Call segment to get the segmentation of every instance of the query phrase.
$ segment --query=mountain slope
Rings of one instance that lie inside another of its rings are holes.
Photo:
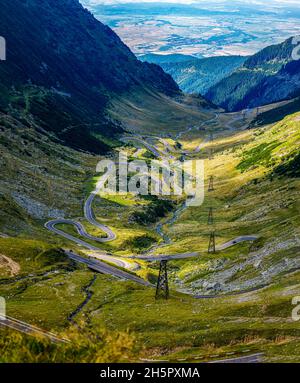
[[[3,112],[14,110],[15,115],[26,119],[29,115],[35,116],[44,130],[51,131],[61,140],[71,146],[96,152],[107,147],[94,137],[94,133],[109,136],[120,131],[119,127],[110,120],[105,111],[106,105],[113,96],[137,87],[148,87],[154,91],[175,96],[179,90],[175,82],[156,65],[140,62],[112,30],[95,19],[90,12],[84,9],[77,0],[60,0],[56,1],[44,0],[13,1],[3,0],[1,4],[0,27],[0,34],[6,38],[8,50],[6,61],[0,64],[0,107]]]
[[[210,105],[201,98],[186,99],[172,78],[157,65],[140,62],[122,42],[116,34],[97,20],[75,0],[45,0],[11,1],[3,0],[0,16],[0,32],[7,40],[7,61],[0,62],[0,148],[1,156],[0,203],[6,213],[0,223],[0,230],[10,234],[40,229],[42,218],[71,215],[75,204],[77,216],[81,211],[82,190],[77,201],[70,195],[80,189],[96,165],[96,158],[87,153],[101,154],[120,144],[116,137],[126,129],[136,127],[149,133],[151,128],[159,130],[184,130],[189,123],[194,124],[211,117],[206,108]],[[29,209],[28,215],[16,208],[16,198],[19,203]],[[39,210],[44,213],[36,217],[34,213]]]
[[[170,74],[184,92],[191,93],[198,93],[203,94],[208,91],[208,89],[230,74],[244,63],[247,57],[237,56],[223,56],[219,57],[214,57],[199,59],[195,58],[189,61],[164,63],[158,64],[163,68],[166,73]]]
[[[138,56],[139,60],[144,61],[142,62],[147,62],[159,65],[164,64],[168,64],[182,62],[190,61],[198,58],[195,57],[190,55],[178,54],[167,54],[161,55],[163,54],[158,54],[148,53],[150,54],[146,54]]]
[[[299,111],[300,109],[300,97],[295,98],[287,101],[282,104],[281,102],[278,106],[277,106],[273,108],[273,106],[271,109],[258,114],[258,116],[252,121],[251,125],[252,127],[257,126],[261,126],[274,123],[279,121],[283,119],[283,118],[287,116],[295,113]]]
[[[292,37],[281,44],[270,46],[264,49],[248,59],[246,61],[243,66],[211,88],[208,91],[205,95],[209,100],[222,107],[230,111],[235,111],[251,107],[255,107],[295,97],[300,93],[300,64],[299,60],[293,61],[292,56],[292,52],[295,47],[292,43]]]

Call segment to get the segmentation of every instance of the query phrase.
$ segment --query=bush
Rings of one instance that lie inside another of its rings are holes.
[[[135,337],[126,332],[109,332],[105,330],[101,330],[95,333],[80,329],[72,328],[65,336],[71,343],[52,343],[49,339],[38,336],[30,336],[8,330],[1,330],[0,345],[1,352],[0,359],[0,363],[97,363],[109,363],[126,362],[136,359],[139,349],[136,343]]]
[[[152,244],[156,242],[156,239],[152,237],[147,235],[143,235],[143,236],[133,238],[126,241],[125,241],[124,245],[125,247],[130,249],[131,250],[139,253],[146,249],[148,249]]]
[[[292,157],[282,164],[278,165],[274,170],[274,173],[278,175],[286,176],[291,177],[295,177],[295,178],[300,176],[300,153],[298,153],[298,154],[293,157]]]
[[[171,201],[159,199],[156,197],[151,197],[152,203],[148,206],[142,211],[138,211],[131,214],[130,220],[142,225],[146,226],[146,225],[155,223],[160,219],[166,216],[174,207],[174,203]]]
[[[241,171],[242,172],[244,172],[250,169],[251,167],[261,165],[266,166],[266,167],[270,165],[272,161],[272,151],[281,144],[277,142],[272,142],[270,143],[263,143],[258,146],[255,147],[250,150],[245,152],[243,156],[243,160],[237,165],[237,169]]]

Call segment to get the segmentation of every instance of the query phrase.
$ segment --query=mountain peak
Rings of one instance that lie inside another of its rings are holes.
[[[113,135],[119,129],[106,117],[105,108],[109,101],[115,94],[119,95],[134,88],[148,88],[155,92],[160,92],[166,95],[178,95],[179,88],[172,78],[158,66],[142,63],[110,28],[99,21],[76,0],[1,0],[2,11],[0,17],[0,34],[6,38],[7,46],[7,61],[0,64],[0,77],[3,90],[0,96],[0,108],[5,111],[12,107],[24,115],[24,110],[39,119],[44,130],[53,131],[61,139],[74,145],[74,136],[78,137],[76,146],[89,150],[92,146],[90,139],[88,147],[82,146],[83,138],[83,125],[86,132],[88,126],[97,125],[96,133]],[[59,110],[59,116],[55,117],[56,110]],[[73,126],[80,126],[75,132]]]

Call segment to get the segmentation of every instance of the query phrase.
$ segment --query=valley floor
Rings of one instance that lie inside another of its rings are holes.
[[[273,125],[247,128],[254,117],[254,110],[246,114],[213,114],[203,123],[170,134],[148,137],[136,131],[130,136],[134,145],[125,147],[131,158],[150,158],[156,154],[173,158],[200,159],[205,160],[205,201],[200,207],[184,208],[182,198],[173,198],[163,208],[157,200],[133,196],[105,196],[95,199],[93,209],[96,219],[118,235],[112,242],[100,243],[92,239],[86,240],[90,245],[116,257],[139,265],[139,270],[131,272],[155,284],[158,273],[158,262],[137,259],[169,254],[196,253],[195,257],[172,260],[168,263],[171,295],[169,301],[154,301],[154,288],[92,272],[83,265],[72,262],[59,248],[68,248],[86,258],[94,253],[76,245],[67,239],[46,231],[43,227],[46,220],[60,217],[73,218],[82,223],[91,236],[103,236],[101,230],[82,218],[81,205],[94,188],[97,178],[91,181],[93,169],[98,159],[86,154],[77,155],[73,150],[58,155],[61,167],[53,161],[51,177],[34,169],[29,159],[18,166],[32,178],[20,180],[14,170],[16,159],[6,154],[6,173],[19,187],[18,193],[12,190],[13,199],[3,199],[5,217],[14,217],[13,221],[3,220],[1,224],[1,266],[0,295],[6,298],[8,315],[48,330],[63,334],[74,323],[82,329],[93,332],[102,326],[108,330],[134,333],[136,343],[141,346],[138,355],[130,356],[130,360],[208,361],[262,353],[262,360],[268,362],[300,362],[300,324],[292,318],[293,298],[299,294],[300,281],[299,158],[300,125],[299,114],[292,115]],[[38,179],[47,186],[33,192],[30,199],[24,197],[24,192],[33,179]],[[210,232],[215,232],[217,249],[215,253],[207,254]],[[74,237],[81,238],[72,225],[62,224],[56,227]],[[50,161],[44,153],[33,153],[45,166]],[[210,175],[214,180],[214,191],[207,192]],[[209,208],[213,209],[214,223],[208,224]],[[162,217],[152,217],[153,213],[164,209]],[[252,241],[239,241],[238,237],[249,237]],[[49,197],[43,199],[42,194],[46,189]],[[35,199],[43,200],[43,205],[37,205]],[[44,211],[44,216],[36,216],[37,212]],[[45,141],[45,150],[51,145]],[[141,213],[146,212],[147,221]]]

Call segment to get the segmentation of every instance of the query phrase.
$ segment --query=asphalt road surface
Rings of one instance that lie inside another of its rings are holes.
[[[59,343],[65,343],[69,341],[58,337],[54,334],[40,329],[34,326],[16,319],[11,317],[5,316],[7,317],[1,317],[0,315],[0,325],[6,327],[16,330],[29,335],[38,335],[49,338],[52,342]]]
[[[151,255],[145,256],[133,256],[129,258],[134,259],[136,259],[143,260],[151,262],[155,261],[172,260],[185,259],[192,258],[196,257],[200,255],[200,253],[196,252],[192,253],[186,253],[170,255],[157,255],[149,256]]]
[[[241,236],[227,242],[222,245],[217,246],[216,249],[218,251],[224,250],[230,247],[243,242],[248,241],[254,241],[258,239],[260,237],[253,235],[251,236]]]
[[[127,273],[128,272],[116,268],[98,260],[92,259],[88,259],[80,256],[70,251],[65,251],[65,252],[68,256],[68,257],[76,262],[82,263],[86,265],[92,270],[105,274],[111,275],[116,277],[119,278],[132,281],[140,284],[146,286],[152,286],[149,282],[142,279],[138,277],[133,274]]]
[[[256,353],[258,354],[254,354],[246,356],[234,358],[226,359],[222,360],[218,360],[210,362],[208,363],[214,363],[214,364],[218,363],[227,364],[234,364],[239,363],[237,364],[244,363],[261,363],[262,361],[263,353]]]
[[[154,147],[154,146],[150,144],[146,141],[140,137],[133,135],[135,136],[124,137],[123,136],[122,141],[135,141],[139,142],[149,150],[155,156],[159,158],[161,157],[161,152]],[[166,155],[168,154],[166,153],[162,153]],[[154,136],[153,138],[155,138]]]
[[[107,234],[107,238],[99,238],[98,241],[101,242],[107,242],[115,240],[117,236],[116,235],[110,228],[96,221],[96,220],[93,213],[92,206],[93,201],[96,195],[96,192],[93,192],[89,197],[85,203],[84,208],[84,215],[88,222],[97,227],[103,231]]]
[[[73,236],[61,230],[56,228],[56,224],[64,224],[64,223],[72,225],[77,229],[78,233],[84,237],[86,233],[85,230],[81,224],[75,221],[59,219],[45,223],[45,228],[69,240],[78,244],[79,246],[84,247],[91,251],[90,257],[95,258],[117,265],[116,266],[131,270],[136,270],[140,268],[138,264],[126,261],[126,259],[122,259],[118,257],[115,257],[107,253],[101,251],[98,247],[91,245],[83,240]],[[94,239],[87,234],[89,239]],[[100,239],[97,240],[101,243]]]

